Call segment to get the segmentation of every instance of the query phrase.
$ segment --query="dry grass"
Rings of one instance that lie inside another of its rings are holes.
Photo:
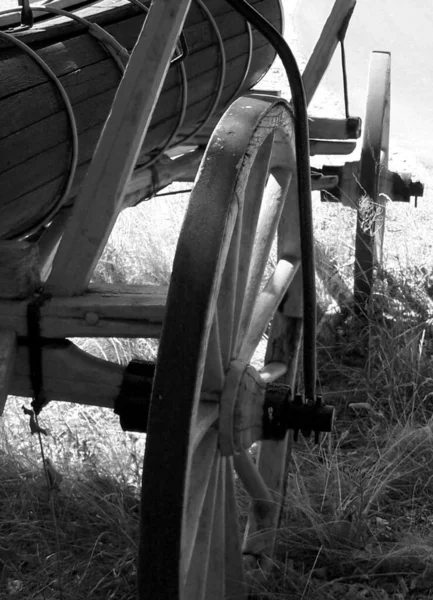
[[[431,518],[429,507],[433,499],[433,404],[431,302],[432,257],[428,233],[432,218],[425,206],[418,210],[399,206],[389,208],[385,263],[376,288],[369,361],[361,351],[357,323],[346,307],[353,267],[354,217],[352,210],[315,201],[319,301],[323,318],[319,339],[319,380],[324,399],[338,408],[337,430],[316,447],[302,439],[297,444],[292,462],[286,510],[273,572],[255,582],[252,598],[275,600],[288,597],[298,600],[378,598],[382,599],[429,598],[433,582]],[[49,430],[44,442],[45,453],[63,477],[59,490],[47,492],[37,438],[30,434],[28,419],[21,410],[22,400],[10,398],[2,425],[0,452],[2,518],[0,532],[0,598],[75,599],[87,597],[110,599],[135,598],[135,560],[141,464],[145,437],[121,432],[116,418],[107,410],[54,403],[42,412],[41,425]],[[173,250],[186,200],[178,197],[155,201],[123,215],[100,262],[96,277],[114,282],[163,282],[169,279]],[[136,356],[155,357],[157,343],[144,340],[83,340],[86,350],[124,364]],[[246,505],[245,496],[240,495],[241,505]]]
[[[338,409],[336,431],[316,447],[302,439],[296,446],[291,466],[287,504],[273,572],[257,580],[252,593],[253,599],[334,600],[426,600],[433,597],[433,519],[430,508],[433,498],[433,442],[432,313],[433,267],[432,214],[428,206],[429,188],[418,209],[401,205],[388,207],[384,267],[377,286],[368,360],[359,336],[363,333],[347,307],[350,299],[354,257],[355,212],[314,198],[316,249],[320,316],[318,357],[320,392]],[[115,600],[135,598],[135,564],[141,467],[145,437],[121,432],[116,417],[108,410],[53,403],[42,412],[41,425],[49,430],[44,440],[45,453],[63,478],[58,490],[47,491],[37,437],[30,434],[28,419],[21,410],[23,399],[9,398],[0,426],[0,599],[77,600],[85,598]],[[187,199],[184,195],[151,201],[122,214],[99,265],[94,279],[118,283],[166,283],[169,279],[174,250]],[[132,357],[155,358],[158,343],[146,340],[94,340],[80,341],[87,351],[126,365]],[[318,95],[320,113],[338,117],[338,103]],[[278,65],[261,85],[281,87],[282,68]],[[245,510],[246,498],[238,489],[240,503]],[[428,182],[425,170],[420,176]]]

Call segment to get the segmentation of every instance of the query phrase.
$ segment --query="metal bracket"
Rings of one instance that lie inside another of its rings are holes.
[[[148,418],[155,367],[155,363],[144,361],[133,360],[129,363],[124,372],[124,376],[120,390],[115,402],[114,411],[120,418],[120,425],[124,431],[131,431],[145,433],[147,429]]]
[[[298,440],[299,431],[308,439],[313,431],[315,435],[315,443],[319,442],[320,433],[332,431],[335,411],[334,407],[323,404],[322,396],[317,396],[316,401],[306,403],[301,394],[296,394],[295,398],[291,400],[292,393],[290,386],[281,384],[268,384],[264,403],[262,424],[263,430],[262,439],[283,440],[289,428],[294,431],[294,441]]]

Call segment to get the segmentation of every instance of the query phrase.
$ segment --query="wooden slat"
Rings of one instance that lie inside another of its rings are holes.
[[[60,295],[71,295],[81,293],[86,287],[116,219],[126,187],[152,116],[175,46],[191,0],[155,0],[133,52],[96,150],[90,169],[75,207],[74,213],[54,261],[52,272],[47,282],[50,289]]]
[[[338,34],[342,26],[350,16],[356,4],[356,0],[336,0],[330,15],[327,20],[316,45],[303,73],[303,80],[307,104],[311,101],[328,67],[332,57],[338,44]]]
[[[41,317],[40,321],[41,335],[48,338],[83,337],[159,337],[165,312],[167,287],[151,285],[145,286],[122,286],[100,285],[91,287],[91,291],[82,296],[69,298],[52,298],[41,307]],[[27,302],[16,302],[0,301],[0,327],[11,327],[19,336],[27,335],[27,323],[26,318]]]
[[[251,308],[245,298],[257,229],[263,196],[268,180],[272,150],[275,136],[273,131],[265,140],[259,150],[254,163],[254,167],[249,174],[248,182],[244,194],[244,202],[242,214],[238,218],[242,218],[241,244],[235,308],[234,319],[235,328],[233,338],[234,356],[239,351],[239,337],[245,333],[242,325],[245,321],[245,312],[251,312]]]
[[[239,337],[236,351],[238,355],[244,343],[244,339],[253,319],[253,312],[260,290],[276,232],[291,176],[288,159],[291,155],[288,145],[284,145],[285,167],[278,180],[272,175],[269,178],[265,191],[258,222],[257,230],[252,251],[251,262],[247,285],[245,291],[239,328]]]
[[[6,329],[0,328],[0,416],[3,414],[4,408],[7,398],[10,393],[10,383],[15,364],[16,350],[16,333],[11,329]]]

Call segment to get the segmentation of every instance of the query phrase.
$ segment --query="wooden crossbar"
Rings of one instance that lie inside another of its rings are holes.
[[[339,33],[346,22],[350,18],[356,4],[356,0],[336,0],[332,10],[327,20],[317,43],[303,73],[303,80],[307,103],[308,105],[313,97],[328,67],[339,42]]]
[[[47,281],[47,289],[55,295],[68,296],[81,294],[86,288],[120,210],[124,194],[146,133],[156,104],[180,33],[190,5],[191,0],[154,0],[129,62],[115,98],[112,109],[103,130],[90,167],[81,191],[75,203],[72,215],[55,256],[51,273]]]

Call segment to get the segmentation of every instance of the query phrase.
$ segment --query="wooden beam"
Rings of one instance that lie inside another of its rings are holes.
[[[16,351],[16,333],[11,329],[0,329],[0,416],[3,414],[4,408],[7,398],[10,393],[10,383],[15,363]]]
[[[157,286],[153,285],[135,286],[96,285],[91,287],[89,292],[80,297],[54,297],[41,307],[41,335],[46,338],[85,337],[121,337],[134,338],[138,337],[159,338],[165,313],[167,286]],[[27,336],[27,323],[26,319],[27,301],[16,302],[0,301],[0,327],[12,329],[19,336]]]
[[[68,296],[82,293],[86,288],[98,259],[104,247],[121,207],[126,186],[129,180],[146,133],[168,69],[177,40],[182,28],[191,0],[154,0],[116,95],[112,109],[104,128],[80,194],[75,204],[73,213],[54,260],[53,268],[47,282],[47,289],[58,295]]]
[[[151,168],[139,168],[134,171],[126,188],[122,209],[136,205],[144,200],[149,198],[175,181],[194,181],[204,150],[200,148],[193,151],[189,151],[175,159],[170,159],[163,157]],[[73,207],[69,206],[61,210],[50,225],[45,231],[38,243],[41,269],[41,280],[46,282],[51,272],[52,264],[58,247],[72,213]]]
[[[313,97],[327,69],[338,44],[338,35],[340,31],[346,24],[350,18],[356,4],[356,0],[336,0],[330,15],[327,20],[317,43],[303,73],[303,80],[307,103],[308,105]]]
[[[26,297],[34,292],[40,285],[38,259],[38,251],[36,245],[27,242],[15,241],[0,241],[0,298],[21,298]]]
[[[358,117],[351,117],[347,119],[343,119],[321,118],[309,115],[309,134],[310,138],[325,140],[349,140],[357,139],[361,136],[362,128],[362,120]]]
[[[47,400],[55,400],[72,402],[80,404],[114,408],[114,402],[119,393],[123,378],[124,368],[117,364],[102,360],[91,355],[78,348],[70,341],[58,341],[43,347],[42,352],[42,365],[44,381],[44,389]],[[18,345],[14,374],[11,379],[10,394],[21,397],[32,397],[33,391],[30,375],[30,367],[28,357],[28,349],[26,345]]]

